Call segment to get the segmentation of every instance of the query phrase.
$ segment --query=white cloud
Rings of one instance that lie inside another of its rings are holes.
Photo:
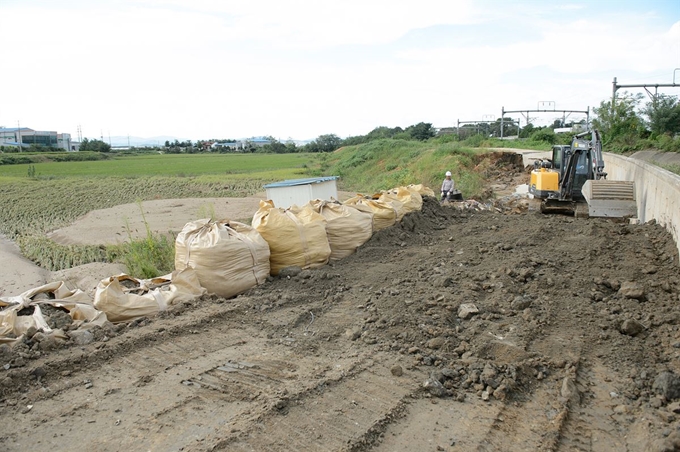
[[[5,86],[0,112],[0,125],[13,126],[18,118],[25,126],[74,132],[79,123],[87,133],[150,136],[168,134],[189,138],[232,137],[266,134],[282,137],[311,138],[323,133],[361,134],[379,125],[404,126],[425,120],[441,126],[500,112],[500,107],[528,108],[540,100],[555,100],[561,108],[579,109],[596,105],[611,93],[611,79],[619,75],[619,82],[633,83],[640,78],[670,83],[674,68],[680,67],[680,16],[672,23],[658,12],[616,10],[614,14],[593,13],[583,3],[541,7],[537,3],[490,7],[481,2],[428,0],[420,2],[371,0],[323,1],[300,0],[276,1],[157,0],[92,2],[47,8],[29,0],[0,7],[0,40],[8,51],[0,64]]]
[[[222,19],[222,31],[226,37],[237,39],[250,39],[263,42],[278,48],[319,48],[329,46],[356,44],[370,45],[390,42],[411,30],[443,23],[468,23],[474,14],[471,0],[444,1],[440,0],[422,0],[417,3],[407,0],[326,0],[252,1],[230,0],[225,1],[209,0],[188,1],[184,0],[147,0],[145,4],[159,8],[179,7],[209,15],[216,15]]]

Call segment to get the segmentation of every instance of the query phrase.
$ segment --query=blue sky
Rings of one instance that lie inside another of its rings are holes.
[[[79,124],[85,136],[129,135],[146,137],[169,135],[185,138],[236,138],[267,134],[282,139],[310,139],[329,132],[344,136],[364,134],[377,126],[404,127],[422,121],[441,127],[455,125],[457,120],[481,120],[489,115],[500,116],[501,109],[535,109],[539,101],[553,101],[558,109],[585,110],[610,97],[613,76],[621,83],[672,83],[675,68],[680,68],[680,0],[614,0],[555,2],[542,1],[388,0],[140,0],[66,1],[0,0],[0,42],[4,51],[0,67],[3,95],[0,104],[0,126],[11,127],[18,125],[75,134]],[[661,92],[680,96],[680,88],[671,88]],[[535,121],[553,123],[549,114]]]

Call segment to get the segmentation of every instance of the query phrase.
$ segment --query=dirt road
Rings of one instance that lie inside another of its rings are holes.
[[[626,225],[529,213],[513,215],[442,208],[435,200],[427,200],[421,213],[409,214],[400,225],[377,233],[356,255],[330,266],[277,278],[235,299],[226,300],[208,296],[171,309],[158,317],[95,331],[94,342],[76,346],[44,346],[35,340],[14,348],[0,347],[0,449],[10,451],[232,450],[237,451],[514,451],[537,450],[572,451],[672,450],[679,445],[680,360],[678,255],[671,237],[657,225]]]

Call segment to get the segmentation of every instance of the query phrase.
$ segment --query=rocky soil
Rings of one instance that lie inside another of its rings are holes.
[[[379,232],[353,256],[316,270],[288,269],[258,288],[230,300],[207,296],[169,309],[160,315],[47,342],[40,331],[19,346],[0,346],[0,449],[10,451],[36,450],[281,451],[526,451],[668,451],[680,449],[680,284],[677,249],[669,234],[656,224],[635,225],[543,215],[521,209],[461,210],[427,198],[422,212],[410,214],[398,225]],[[63,314],[54,309],[45,312],[51,322],[68,330]]]

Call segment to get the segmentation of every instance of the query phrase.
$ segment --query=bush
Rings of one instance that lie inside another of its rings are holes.
[[[673,137],[669,134],[664,134],[657,137],[656,142],[656,146],[661,150],[668,152],[680,152],[680,136]]]
[[[550,143],[552,145],[556,143],[557,138],[553,130],[548,128],[544,128],[537,130],[531,134],[530,139],[534,141]]]
[[[476,134],[464,140],[463,143],[465,146],[476,147],[481,147],[484,142],[486,138],[486,137],[480,134]]]

